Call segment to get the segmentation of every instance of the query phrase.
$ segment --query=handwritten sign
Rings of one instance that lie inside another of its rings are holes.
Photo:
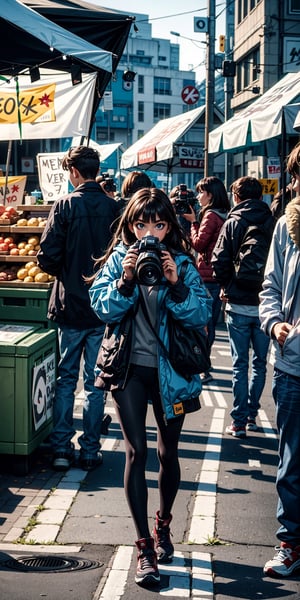
[[[66,153],[57,153],[45,153],[37,155],[37,159],[39,178],[40,189],[41,189],[43,198],[45,203],[54,201],[68,193],[68,187],[69,181],[68,172],[62,169],[62,160]]]
[[[278,179],[276,178],[269,179],[265,178],[259,179],[259,180],[263,188],[263,195],[274,195],[279,192],[278,191]]]
[[[5,205],[15,207],[22,204],[23,200],[24,192],[27,179],[27,176],[10,176],[7,178],[6,193],[5,195],[5,189],[6,177],[0,177],[0,201],[3,205],[4,201],[4,195],[5,197]]]

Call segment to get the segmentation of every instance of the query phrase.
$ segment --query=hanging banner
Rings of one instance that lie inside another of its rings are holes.
[[[63,170],[62,165],[62,161],[65,154],[64,152],[59,153],[41,153],[37,155],[37,160],[39,179],[39,185],[41,190],[44,203],[52,202],[64,195],[68,193],[69,181],[68,171]]]
[[[27,178],[27,176],[9,176],[6,181],[6,177],[0,177],[0,203],[4,204],[4,195],[5,197],[5,205],[15,207],[22,204]],[[6,195],[5,192],[5,183],[7,183],[6,188]]]
[[[20,118],[23,140],[59,138],[88,135],[91,118],[97,73],[82,74],[82,83],[76,86],[72,85],[71,77],[69,73],[45,70],[40,69],[40,82],[31,83],[29,77],[24,75],[18,76],[18,101],[17,99],[16,82],[14,78],[8,83],[1,83],[0,92],[0,137],[2,141],[20,139],[20,132],[18,124]]]

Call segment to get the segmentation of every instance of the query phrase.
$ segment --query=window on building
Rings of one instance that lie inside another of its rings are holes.
[[[142,138],[144,135],[144,130],[138,130],[137,135],[138,139]]]
[[[144,75],[138,75],[138,93],[144,93]]]
[[[260,51],[259,47],[243,57],[237,64],[236,91],[237,93],[242,91],[250,86],[258,79],[260,70]]]
[[[138,121],[140,122],[144,122],[144,102],[140,101],[138,103]]]
[[[171,112],[170,108],[170,104],[156,103],[154,103],[153,115],[154,121],[158,121],[162,119],[170,117]]]
[[[290,0],[290,11],[291,13],[296,12],[300,12],[300,0]]]
[[[171,95],[171,79],[166,77],[154,77],[154,94],[167,95]]]

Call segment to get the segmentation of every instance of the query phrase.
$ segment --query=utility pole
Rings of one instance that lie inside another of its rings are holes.
[[[234,28],[234,4],[230,0],[226,0],[226,30],[225,53],[225,58],[232,61],[233,59]],[[234,81],[233,77],[226,77],[224,82],[225,102],[225,122],[229,120],[232,116],[231,101],[234,90]],[[228,190],[233,180],[233,154],[229,152],[225,152],[225,186]]]
[[[215,0],[208,0],[208,31],[206,35],[207,54],[206,55],[206,93],[205,116],[204,154],[204,176],[206,177],[213,174],[213,155],[208,153],[209,133],[213,129],[214,123],[214,107],[215,85],[215,30],[216,8],[216,4]]]

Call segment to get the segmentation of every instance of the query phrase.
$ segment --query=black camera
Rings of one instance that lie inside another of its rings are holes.
[[[165,245],[159,242],[159,238],[152,236],[146,236],[133,246],[138,249],[138,257],[137,259],[135,273],[138,280],[142,285],[151,286],[159,284],[163,275],[163,270],[161,262],[161,252],[167,249]]]
[[[110,177],[108,173],[104,173],[102,174],[104,181],[104,187],[106,192],[116,192],[116,185],[113,179],[113,178]]]
[[[177,215],[181,215],[186,213],[189,214],[192,212],[191,209],[195,204],[196,200],[195,196],[193,192],[189,190],[185,184],[180,184],[176,193],[175,200],[175,211]]]

